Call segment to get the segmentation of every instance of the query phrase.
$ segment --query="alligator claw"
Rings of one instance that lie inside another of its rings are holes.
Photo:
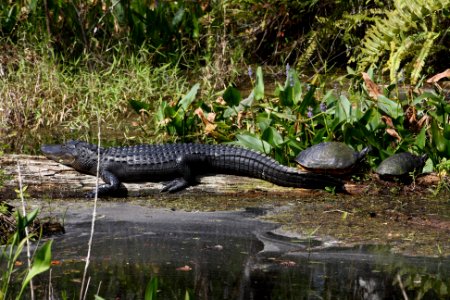
[[[162,188],[161,192],[167,192],[171,193],[179,191],[184,189],[188,187],[189,185],[188,181],[187,181],[183,178],[178,178],[171,181],[165,182],[163,183],[164,187]]]
[[[95,190],[92,191],[88,192],[87,192],[83,195],[85,195],[85,198],[90,199],[96,198],[95,197]]]

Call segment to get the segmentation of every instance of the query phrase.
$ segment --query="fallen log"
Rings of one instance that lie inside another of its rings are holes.
[[[29,196],[36,198],[83,198],[85,194],[95,188],[96,178],[93,176],[82,174],[68,167],[48,159],[43,156],[19,155],[5,155],[0,158],[0,167],[3,172],[0,176],[0,200],[17,198],[18,182],[18,167],[20,167],[23,185],[27,187],[26,191]],[[200,192],[218,195],[265,194],[291,196],[313,195],[326,192],[315,190],[283,187],[258,179],[229,175],[200,176],[198,185],[190,187],[180,193],[186,193],[190,195],[195,195]],[[145,182],[141,183],[124,183],[130,197],[139,197],[155,195],[159,195],[163,184],[152,182]],[[349,182],[345,184],[345,189],[351,194],[362,194],[366,193],[375,194],[387,187],[382,184],[379,186]],[[417,178],[416,184],[428,186],[437,184],[440,179],[435,173]],[[100,184],[104,183],[100,178]]]
[[[4,155],[0,160],[0,165],[6,179],[0,189],[0,199],[12,199],[17,197],[16,192],[18,188],[18,167],[20,167],[23,185],[27,187],[26,191],[29,196],[37,198],[83,198],[85,193],[94,189],[96,181],[95,176],[85,175],[65,166],[48,159],[43,156],[17,155]],[[200,184],[191,187],[182,192],[194,195],[199,192],[206,193],[211,193],[216,195],[235,194],[260,193],[283,194],[288,193],[293,196],[298,195],[311,195],[321,192],[316,190],[300,189],[281,187],[262,180],[244,177],[229,175],[215,175],[198,178]],[[137,197],[155,195],[159,194],[162,187],[162,183],[147,182],[142,183],[123,183],[128,191],[128,196]],[[100,184],[104,183],[100,178]]]

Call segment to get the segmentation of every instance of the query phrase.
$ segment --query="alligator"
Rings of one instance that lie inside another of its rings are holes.
[[[177,143],[171,144],[147,144],[125,147],[99,148],[95,145],[80,141],[70,140],[64,144],[44,145],[40,148],[47,158],[73,168],[82,173],[96,176],[97,172],[98,153],[100,153],[99,174],[105,184],[98,186],[98,196],[113,195],[122,186],[121,182],[163,182],[162,192],[176,192],[196,184],[196,177],[204,175],[225,174],[243,176],[262,179],[280,186],[313,189],[323,189],[327,187],[334,187],[336,191],[344,191],[342,180],[325,175],[310,173],[291,167],[283,165],[264,154],[236,146],[226,145],[192,144]],[[96,189],[90,192],[86,196],[93,197]]]

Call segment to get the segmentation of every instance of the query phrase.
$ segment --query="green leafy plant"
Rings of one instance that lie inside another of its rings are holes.
[[[253,149],[273,156],[281,162],[288,163],[304,148],[320,142],[333,140],[342,141],[360,150],[368,145],[372,146],[370,163],[375,165],[385,158],[397,152],[408,151],[420,154],[426,152],[430,154],[432,165],[436,165],[442,157],[448,156],[448,140],[445,136],[448,121],[447,106],[443,96],[433,93],[412,94],[411,98],[399,99],[394,92],[397,85],[392,85],[382,90],[375,82],[373,69],[361,74],[349,68],[348,73],[342,80],[350,80],[349,90],[344,94],[337,94],[334,90],[301,83],[297,72],[287,66],[285,84],[278,84],[273,97],[267,97],[264,93],[264,81],[261,67],[257,69],[252,89],[248,97],[243,97],[238,89],[230,85],[217,100],[207,99],[193,99],[192,92],[171,106],[166,102],[162,102],[157,116],[160,126],[172,134],[182,134],[195,140],[207,141],[211,139],[221,142],[227,142]],[[198,85],[192,89],[197,93]],[[437,147],[442,138],[441,148]],[[433,151],[436,146],[438,151]]]
[[[9,245],[1,253],[0,262],[6,258],[6,269],[2,270],[1,279],[2,282],[0,292],[0,299],[8,299],[8,293],[12,275],[14,272],[15,265],[18,260],[20,255],[22,252],[27,241],[32,236],[24,237],[25,227],[26,227],[32,224],[38,213],[37,209],[22,217],[19,212],[16,213],[17,219],[17,230],[11,237]],[[46,271],[50,268],[51,260],[51,250],[52,240],[49,240],[42,245],[36,252],[32,260],[32,266],[27,272],[22,282],[21,288],[19,293],[16,297],[16,299],[20,299],[27,286],[28,286],[32,278]]]

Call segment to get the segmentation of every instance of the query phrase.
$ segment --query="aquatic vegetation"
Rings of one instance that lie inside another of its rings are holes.
[[[402,98],[398,96],[398,86],[392,85],[382,91],[373,80],[373,71],[361,74],[349,69],[349,73],[341,79],[348,80],[349,89],[344,93],[340,94],[324,85],[318,86],[301,83],[297,72],[287,65],[285,83],[277,85],[273,96],[265,96],[262,69],[258,66],[250,95],[244,98],[239,90],[230,85],[218,98],[210,98],[201,94],[195,98],[200,87],[196,84],[187,95],[170,103],[161,101],[156,119],[159,132],[168,134],[169,139],[176,134],[186,141],[206,141],[229,142],[257,150],[271,155],[281,162],[289,163],[301,150],[324,141],[341,141],[360,151],[368,145],[372,147],[370,162],[373,166],[392,154],[406,151],[429,155],[428,170],[438,164],[442,158],[450,155],[447,134],[448,120],[447,105],[443,94],[428,91],[424,93],[412,91],[412,97]],[[145,110],[145,102],[134,109],[140,111]]]

